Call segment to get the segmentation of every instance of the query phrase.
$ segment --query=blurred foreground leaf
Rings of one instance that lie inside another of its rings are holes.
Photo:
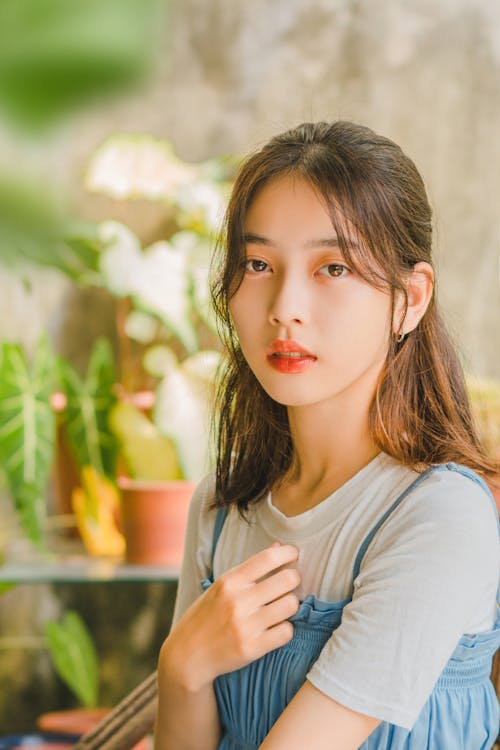
[[[77,283],[100,285],[102,280],[99,268],[100,255],[105,243],[99,239],[97,223],[72,220],[65,217],[54,191],[38,182],[32,177],[4,173],[0,178],[0,263],[11,268],[22,277],[25,269],[30,265],[46,266],[60,271]]]
[[[150,66],[160,3],[154,0],[44,0],[3,0],[0,4],[0,107],[9,118],[24,129],[37,129],[46,127],[73,110],[106,94],[126,88],[140,80]]]

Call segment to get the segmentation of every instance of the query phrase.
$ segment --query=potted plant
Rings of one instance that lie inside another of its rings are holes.
[[[79,706],[75,708],[48,712],[38,717],[37,726],[42,732],[69,736],[74,739],[95,727],[111,709],[99,706],[99,659],[93,639],[83,620],[75,610],[68,610],[59,621],[48,621],[45,625],[44,642],[56,672],[77,700]],[[135,746],[134,750],[145,750],[150,746],[145,738]]]
[[[91,356],[86,375],[80,376],[69,362],[56,357],[46,337],[41,337],[31,359],[19,344],[4,342],[0,347],[0,415],[2,426],[0,433],[0,461],[4,482],[12,498],[22,530],[28,539],[40,547],[44,546],[47,521],[47,487],[57,461],[58,434],[63,427],[78,468],[91,467],[101,475],[114,476],[117,452],[117,441],[107,425],[107,414],[117,398],[113,390],[115,382],[113,360],[109,345],[103,340],[97,341]]]
[[[118,326],[121,353],[121,369],[124,375],[139,371],[152,388],[149,392],[134,390],[124,377],[120,383],[120,397],[109,413],[109,425],[119,442],[121,465],[117,478],[122,497],[122,514],[127,560],[133,563],[152,563],[178,566],[181,560],[188,505],[195,484],[211,467],[209,407],[212,396],[214,376],[221,354],[214,348],[201,348],[199,334],[203,326],[210,328],[211,322],[201,290],[201,279],[206,280],[200,261],[200,238],[193,233],[177,232],[167,241],[158,242],[142,251],[136,236],[126,226],[113,222],[105,222],[99,226],[99,236],[107,243],[102,260],[102,273],[110,290],[127,301],[127,312]],[[131,340],[140,354],[140,368],[135,367],[129,350]]]
[[[213,160],[197,165],[180,162],[168,142],[146,136],[117,135],[110,138],[97,150],[90,161],[85,178],[86,189],[123,201],[139,198],[160,202],[169,218],[170,230],[166,238],[144,248],[132,230],[119,222],[107,221],[97,225],[97,237],[102,246],[99,267],[103,283],[120,301],[117,322],[120,356],[120,398],[111,411],[109,425],[120,443],[120,471],[117,478],[122,497],[122,517],[129,561],[180,565],[188,504],[195,484],[211,466],[209,411],[220,348],[208,299],[208,270],[215,231],[224,209],[228,188],[229,161]]]
[[[168,489],[191,494],[193,486],[210,467],[207,409],[220,348],[209,309],[207,277],[215,223],[222,213],[227,185],[225,164],[215,160],[199,165],[188,165],[175,158],[169,145],[149,137],[112,137],[96,154],[86,175],[88,189],[111,191],[113,178],[121,185],[121,198],[145,197],[160,201],[169,217],[169,237],[144,248],[132,231],[119,222],[73,223],[58,229],[61,241],[48,243],[37,261],[60,270],[78,284],[105,287],[117,300],[118,361],[115,369],[109,344],[97,342],[86,375],[79,375],[68,363],[57,360],[59,379],[43,376],[35,381],[41,383],[45,430],[35,434],[41,468],[36,489],[39,511],[53,453],[55,422],[48,402],[58,410],[57,462],[67,441],[76,467],[71,478],[73,501],[85,539],[98,538],[100,525],[114,518],[111,484],[119,483],[123,496]],[[22,396],[31,377],[26,358],[20,371],[6,349],[13,382],[22,370],[22,383],[17,383],[17,404],[25,403]],[[9,480],[18,508],[32,507],[23,498],[34,489]],[[0,436],[0,453],[7,464],[12,445]],[[26,432],[18,434],[16,449],[25,458]],[[155,165],[155,174],[141,173],[139,180],[135,168],[143,164]],[[52,361],[45,342],[34,361]],[[176,526],[185,526],[186,504],[177,499],[173,507],[185,507]],[[125,529],[138,527],[138,521],[124,521]],[[174,558],[166,558],[174,564],[179,562],[179,545]],[[97,543],[92,551],[105,552]],[[142,451],[142,465],[138,466],[138,454]],[[15,412],[10,413],[11,424],[15,423]],[[107,541],[112,534],[101,534]]]

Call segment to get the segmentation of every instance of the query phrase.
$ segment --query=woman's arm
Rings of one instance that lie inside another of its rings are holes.
[[[220,740],[221,731],[213,685],[209,684],[197,690],[191,689],[183,676],[183,669],[176,675],[175,666],[175,654],[170,655],[168,638],[161,649],[158,670],[158,684],[159,704],[155,726],[155,750],[200,750],[216,750]]]
[[[302,750],[313,745],[315,750],[357,750],[379,724],[380,720],[348,709],[323,693],[306,680],[271,730],[259,750]]]
[[[213,689],[213,681],[217,676],[243,667],[270,651],[287,643],[293,637],[293,626],[288,620],[298,609],[298,599],[292,591],[299,584],[300,576],[296,570],[283,567],[297,560],[297,549],[289,545],[274,544],[221,576],[187,609],[162,646],[158,665],[159,683],[159,699],[154,750],[212,750],[217,747],[220,736],[220,729]]]

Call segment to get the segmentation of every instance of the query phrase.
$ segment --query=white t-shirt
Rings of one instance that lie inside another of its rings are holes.
[[[213,570],[215,578],[277,540],[295,545],[299,550],[298,568],[302,579],[297,594],[302,600],[308,593],[326,601],[338,601],[352,595],[352,601],[345,607],[342,619],[307,676],[310,682],[327,695],[351,709],[411,729],[461,635],[491,630],[496,619],[496,597],[499,579],[500,549],[497,518],[492,501],[481,487],[455,471],[436,471],[411,492],[380,528],[368,548],[352,591],[352,570],[359,546],[384,513],[418,475],[383,452],[322,502],[300,515],[288,517],[274,507],[271,496],[249,507],[247,524],[234,506],[230,509],[217,546]],[[215,511],[207,508],[213,497],[214,478],[211,474],[200,483],[191,502],[185,552],[174,616],[174,624],[200,593],[200,581],[210,572]]]

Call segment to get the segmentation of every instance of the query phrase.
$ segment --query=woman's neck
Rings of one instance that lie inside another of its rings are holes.
[[[294,462],[280,484],[273,492],[273,504],[286,515],[297,515],[315,506],[350,479],[372,460],[380,451],[371,438],[368,426],[368,407],[360,404],[336,404],[330,407],[323,404],[297,408],[289,408],[289,420],[294,448]]]

